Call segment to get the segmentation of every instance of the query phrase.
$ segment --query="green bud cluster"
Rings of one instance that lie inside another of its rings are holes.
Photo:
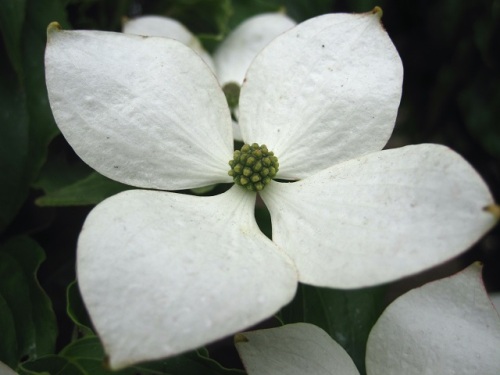
[[[233,160],[229,161],[230,169],[228,174],[233,177],[234,182],[250,191],[261,191],[275,177],[279,167],[278,159],[273,152],[268,150],[266,146],[254,143],[251,145],[246,144],[242,146],[241,150],[234,151]]]

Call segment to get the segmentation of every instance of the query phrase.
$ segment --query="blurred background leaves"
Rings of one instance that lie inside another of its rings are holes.
[[[75,253],[77,237],[87,213],[98,202],[129,187],[109,180],[93,171],[78,158],[59,133],[52,117],[45,88],[43,59],[47,25],[55,20],[68,29],[92,29],[120,31],[123,19],[145,14],[157,14],[176,18],[198,35],[208,50],[213,50],[229,31],[246,18],[262,12],[283,11],[299,22],[323,13],[334,12],[367,12],[377,5],[384,9],[383,23],[402,57],[405,70],[403,97],[395,130],[387,147],[398,147],[406,144],[432,142],[448,145],[466,158],[488,183],[497,201],[500,197],[500,67],[500,0],[432,1],[362,0],[354,2],[345,0],[157,0],[1,0],[0,5],[0,172],[0,360],[24,374],[58,373],[63,374],[108,374],[101,345],[94,335],[75,283]],[[301,285],[294,301],[266,325],[304,321],[319,325],[348,350],[362,372],[364,368],[364,344],[370,328],[389,301],[410,288],[436,278],[451,274],[476,260],[483,260],[485,281],[489,291],[500,290],[500,231],[498,227],[459,259],[415,277],[380,287],[351,291],[340,291]],[[241,367],[230,338],[200,351],[126,370],[119,373],[224,374],[242,373],[225,367]],[[256,207],[256,217],[264,233],[270,235],[270,222],[265,206]],[[216,188],[205,194],[217,194]]]

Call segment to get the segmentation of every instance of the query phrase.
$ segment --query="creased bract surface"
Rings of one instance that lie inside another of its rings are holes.
[[[255,58],[248,71],[241,91],[239,123],[242,131],[243,140],[248,143],[266,144],[280,160],[279,179],[300,179],[339,162],[382,149],[392,132],[400,100],[403,75],[402,63],[396,50],[381,24],[377,13],[359,14],[332,14],[320,16],[304,22],[276,38]]]
[[[421,271],[452,258],[468,248],[495,224],[495,218],[482,208],[494,202],[488,188],[474,169],[457,154],[444,146],[425,144],[378,152],[334,166],[306,179],[293,183],[273,183],[261,194],[271,213],[273,229],[273,241],[285,249],[296,264],[302,282],[314,285],[342,288],[354,288],[379,284]]]
[[[260,232],[253,217],[255,195],[246,193],[236,185],[226,193],[212,197],[198,197],[165,192],[134,190],[119,194],[98,205],[87,218],[78,243],[78,280],[84,301],[114,369],[133,363],[174,355],[197,347],[243,329],[271,315],[294,297],[297,281],[296,271],[286,256]]]
[[[280,374],[295,375],[360,375],[352,360],[342,347],[337,343],[324,331],[315,325],[304,323],[297,323],[276,328],[246,332],[236,336],[235,344],[246,369],[249,375],[276,375]]]
[[[473,264],[457,275],[430,283],[409,292],[397,299],[386,309],[373,328],[368,339],[366,364],[368,375],[435,375],[470,374],[495,375],[500,373],[500,319],[486,293],[481,278],[481,267],[477,264]]]
[[[47,83],[51,107],[58,126],[78,155],[93,168],[108,177],[134,186],[170,190],[199,187],[219,182],[229,182],[227,163],[232,154],[231,120],[226,101],[214,75],[195,52],[177,41],[169,39],[92,31],[63,31],[52,28],[49,33],[45,59]]]

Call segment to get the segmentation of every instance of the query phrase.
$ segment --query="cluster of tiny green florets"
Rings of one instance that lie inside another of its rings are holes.
[[[228,174],[233,177],[233,181],[237,184],[251,191],[261,191],[275,177],[279,167],[278,159],[273,152],[268,150],[266,146],[255,144],[250,145],[246,144],[242,146],[241,150],[234,151],[233,160],[229,161],[230,169]]]

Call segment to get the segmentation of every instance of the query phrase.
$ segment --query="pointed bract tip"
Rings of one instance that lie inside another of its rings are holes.
[[[373,14],[377,15],[379,19],[381,19],[383,15],[383,11],[381,7],[377,6],[375,6],[371,12]]]
[[[47,34],[51,34],[49,33],[54,32],[62,30],[62,29],[61,25],[57,22],[52,22],[48,25],[47,30]]]
[[[482,273],[483,267],[483,262],[481,261],[475,261],[463,270],[461,271],[462,273],[467,272],[472,272],[480,283],[484,284]]]
[[[484,206],[484,211],[486,211],[492,214],[496,220],[500,220],[500,206],[496,204],[491,204],[485,207]]]
[[[238,333],[234,335],[234,342],[235,344],[240,343],[248,342],[249,341],[247,337],[245,335],[241,333]]]
[[[474,261],[476,262],[472,263],[473,266],[477,268],[482,269],[483,267],[483,262],[481,261]]]

